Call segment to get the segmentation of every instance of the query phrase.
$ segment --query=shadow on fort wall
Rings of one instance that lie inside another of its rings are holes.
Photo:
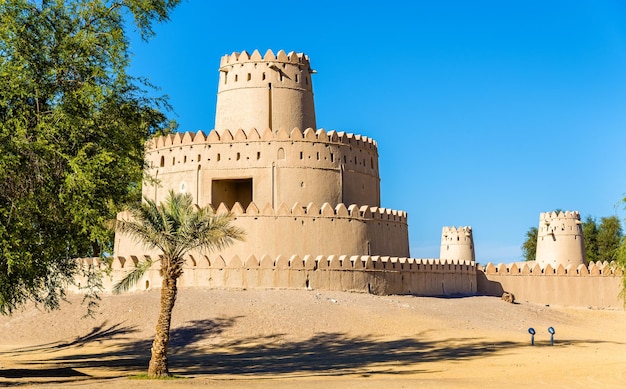
[[[480,295],[486,296],[501,297],[504,292],[503,285],[499,282],[489,280],[486,275],[483,271],[476,271],[477,283],[477,294]]]
[[[505,353],[513,348],[528,347],[526,343],[504,341],[496,342],[481,339],[451,338],[441,341],[420,340],[420,333],[414,337],[395,340],[386,340],[371,336],[351,336],[341,333],[323,333],[305,340],[293,341],[285,340],[281,334],[217,342],[214,338],[236,322],[238,317],[191,321],[181,327],[172,330],[169,356],[170,368],[173,373],[181,375],[201,375],[224,374],[259,375],[287,374],[291,376],[323,375],[336,376],[352,374],[384,373],[395,374],[429,372],[428,363],[443,360],[459,361]],[[0,380],[0,386],[23,384],[29,380],[45,377],[47,383],[75,382],[92,378],[78,370],[87,368],[106,369],[117,377],[133,374],[147,370],[152,339],[141,339],[131,338],[138,329],[117,324],[108,326],[104,323],[86,335],[67,343],[49,344],[12,350],[0,354],[0,358],[9,359],[14,355],[32,352],[42,354],[64,351],[69,353],[61,357],[51,355],[49,359],[29,362],[33,368],[0,369],[0,376],[9,380]],[[91,353],[82,346],[102,341],[106,341],[100,348],[107,351]],[[578,343],[592,343],[577,341],[561,341],[559,345],[568,346]]]

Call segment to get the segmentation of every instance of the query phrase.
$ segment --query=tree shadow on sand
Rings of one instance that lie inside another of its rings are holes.
[[[399,374],[429,371],[428,363],[444,360],[459,361],[507,353],[514,348],[529,347],[526,343],[503,341],[496,342],[483,339],[453,338],[442,340],[426,340],[418,334],[411,338],[389,340],[381,337],[369,336],[351,336],[341,333],[322,333],[305,340],[288,340],[281,334],[220,341],[217,336],[235,323],[238,317],[191,321],[182,326],[172,330],[169,357],[171,371],[177,374],[194,375],[237,374],[246,375],[266,375],[287,374],[291,376],[365,374],[373,372]],[[125,335],[134,329],[116,325],[108,327],[97,327],[88,334],[64,345],[70,348],[101,340],[103,335],[107,335],[105,351],[90,353],[86,350],[78,350],[73,354],[56,357],[36,362],[47,367],[62,366],[70,373],[80,369],[92,368],[113,370],[122,376],[147,369],[152,339],[130,339]],[[20,369],[21,377],[36,377],[42,374],[34,367],[29,376],[28,369]],[[564,347],[597,342],[568,340],[559,346]],[[9,375],[0,370],[0,377],[15,378],[16,370]]]
[[[139,330],[135,327],[124,326],[122,322],[109,326],[106,321],[91,330],[86,334],[69,341],[50,343],[29,347],[19,348],[0,353],[0,356],[7,358],[20,354],[44,354],[44,358],[22,363],[33,368],[0,369],[0,377],[12,379],[90,377],[76,370],[87,367],[105,367],[123,371],[146,367],[149,360],[152,339],[139,339],[131,336]],[[194,347],[195,343],[220,333],[235,322],[236,318],[189,321],[184,326],[171,330],[170,353],[174,353],[181,348]],[[91,353],[85,350],[79,350],[85,345],[102,342],[105,348],[112,350],[104,353]],[[45,355],[59,351],[76,349],[76,354],[60,357],[52,357],[46,360]],[[0,381],[0,386],[5,386],[12,383]],[[66,382],[58,379],[57,383]]]
[[[95,327],[88,333],[69,341],[64,341],[42,344],[34,346],[25,347],[14,349],[10,352],[0,353],[0,355],[12,353],[35,352],[50,352],[65,348],[76,347],[80,347],[90,343],[117,340],[131,339],[129,335],[138,331],[136,327],[125,326],[121,323],[112,325],[108,325],[108,321],[104,321],[103,323]]]

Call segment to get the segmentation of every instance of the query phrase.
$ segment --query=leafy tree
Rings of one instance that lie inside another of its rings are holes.
[[[622,232],[620,220],[617,216],[612,216],[608,217],[602,217],[600,225],[596,236],[598,253],[598,259],[604,261],[613,261],[617,259],[618,251],[622,236]]]
[[[152,23],[165,21],[178,0],[1,0],[0,5],[0,313],[8,314],[29,299],[42,303],[46,308],[55,308],[63,297],[63,288],[72,280],[78,269],[73,258],[98,255],[111,251],[112,233],[106,229],[106,221],[113,218],[126,202],[139,201],[144,143],[149,136],[167,124],[162,110],[168,107],[163,99],[149,97],[145,90],[148,85],[126,74],[130,59],[124,17],[132,17],[144,40],[152,35]]]
[[[164,203],[157,205],[153,200],[145,199],[145,202],[130,209],[132,220],[117,220],[117,232],[128,234],[150,249],[157,249],[163,254],[160,259],[148,258],[139,263],[125,278],[115,285],[114,292],[119,293],[128,289],[138,281],[154,261],[160,261],[160,272],[162,279],[160,310],[148,373],[150,377],[169,376],[167,354],[171,317],[177,294],[177,280],[183,274],[184,256],[191,250],[198,249],[206,251],[221,249],[229,245],[235,240],[243,240],[243,231],[231,225],[232,216],[227,214],[215,215],[210,207],[195,208],[191,194],[176,194],[171,190]]]
[[[595,219],[591,216],[587,216],[582,226],[586,256],[587,261],[592,261],[596,262],[598,259],[598,248],[597,243],[598,227]]]
[[[526,234],[526,239],[522,246],[522,250],[525,261],[532,261],[536,260],[536,254],[538,234],[538,229],[535,227],[531,227]]]

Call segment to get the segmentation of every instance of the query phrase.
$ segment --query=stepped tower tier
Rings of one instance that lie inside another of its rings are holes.
[[[364,204],[380,207],[380,185],[377,146],[375,141],[367,137],[342,132],[308,129],[301,133],[299,129],[273,131],[267,128],[263,131],[238,129],[234,134],[227,130],[220,132],[213,130],[207,135],[202,132],[194,133],[182,133],[154,138],[147,144],[145,157],[148,164],[148,174],[157,180],[143,183],[143,195],[159,203],[165,199],[169,190],[191,193],[196,203],[202,206],[212,204],[216,207],[223,202],[230,208],[238,201],[245,209],[250,202],[277,207],[282,203],[290,205],[297,203],[304,205],[330,203],[333,207],[339,204]]]
[[[475,257],[472,227],[468,226],[462,227],[446,227],[448,226],[442,228],[442,233],[440,253],[440,259],[443,260],[475,261]]]
[[[314,72],[311,68],[308,57],[304,54],[292,52],[287,54],[282,49],[275,55],[270,49],[263,56],[256,50],[250,55],[245,51],[223,56],[221,60],[215,123],[215,129],[219,131],[253,128],[262,129],[268,128],[289,130],[296,128],[303,130],[310,127],[315,129],[316,125],[311,76]]]
[[[541,213],[539,222],[536,258],[537,262],[542,268],[549,264],[555,269],[560,265],[566,267],[569,265],[577,266],[586,262],[582,223],[580,219],[580,213],[577,211],[568,211],[564,212],[551,212]]]

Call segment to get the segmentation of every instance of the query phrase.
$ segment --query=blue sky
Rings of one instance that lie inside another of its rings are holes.
[[[620,201],[625,195],[626,103],[626,1],[394,1],[220,2],[183,0],[166,24],[156,26],[156,36],[146,44],[133,34],[130,47],[134,54],[131,73],[146,77],[168,95],[182,132],[213,129],[220,56],[234,51],[277,50],[304,52],[310,56],[312,67],[318,71],[313,80],[318,127],[361,134],[375,139],[379,146],[382,207],[408,211],[411,256],[438,258],[442,225],[473,226],[477,262],[510,262],[522,259],[520,247],[529,227],[538,225],[539,213],[556,209],[579,210],[583,216],[626,216]]]

